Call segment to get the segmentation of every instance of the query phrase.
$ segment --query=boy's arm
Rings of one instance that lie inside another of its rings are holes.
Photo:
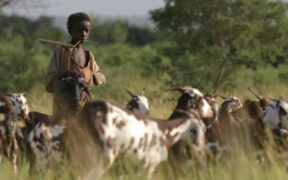
[[[105,75],[101,73],[99,67],[93,59],[94,63],[93,64],[93,71],[94,69],[93,74],[93,83],[96,85],[100,85],[106,83],[106,79]]]

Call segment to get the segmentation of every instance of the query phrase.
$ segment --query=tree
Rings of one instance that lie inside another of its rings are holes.
[[[122,43],[126,41],[128,24],[127,23],[126,21],[118,19],[116,20],[107,20],[103,22],[98,22],[100,21],[96,19],[92,24],[92,26],[90,34],[90,39],[93,41],[99,42],[99,44],[104,45],[112,44],[117,43]]]
[[[158,28],[173,37],[178,45],[178,49],[181,53],[173,62],[175,67],[181,68],[182,73],[178,79],[188,79],[181,83],[193,83],[202,81],[206,81],[204,85],[198,84],[204,89],[208,87],[215,90],[225,87],[226,80],[233,78],[237,72],[238,66],[244,66],[255,69],[258,67],[270,64],[276,67],[282,63],[286,63],[287,51],[288,48],[287,43],[288,23],[287,18],[287,3],[280,0],[166,0],[165,7],[157,9],[151,12],[151,18],[156,24]]]
[[[35,7],[35,6],[39,7],[48,6],[43,4],[42,0],[0,0],[0,11],[2,7],[11,6],[17,6],[23,8]]]

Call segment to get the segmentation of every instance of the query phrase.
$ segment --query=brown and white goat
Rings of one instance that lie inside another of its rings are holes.
[[[202,120],[203,119],[208,118],[212,118],[217,121],[218,107],[216,101],[215,101],[213,96],[209,94],[203,94],[202,92],[195,88],[189,87],[185,86],[187,87],[183,87],[171,88],[167,90],[170,91],[177,91],[181,92],[181,96],[178,100],[176,107],[175,107],[173,112],[169,118],[169,119],[173,119],[178,116],[179,113],[181,117],[181,113],[178,112],[177,109],[184,110],[194,109],[198,112]]]
[[[141,91],[140,95],[136,95],[133,93],[126,87],[126,90],[131,97],[132,98],[128,103],[125,108],[131,111],[136,114],[149,114],[149,103],[148,99],[144,96],[145,89],[143,87],[142,93]]]
[[[272,130],[281,129],[281,128],[286,129],[288,129],[288,102],[282,98],[278,99],[274,99],[264,98],[255,93],[250,87],[250,90],[258,99],[263,109],[265,114],[263,119],[264,123],[268,125]]]
[[[30,173],[34,172],[39,173],[43,173],[46,169],[49,164],[54,163],[61,165],[62,159],[63,159],[62,154],[63,156],[62,149],[62,143],[60,139],[62,138],[64,131],[66,127],[59,122],[62,120],[62,116],[51,116],[37,112],[30,112],[29,115],[31,119],[31,122],[27,124],[26,129],[27,139],[28,143],[26,148],[28,159],[30,162]]]
[[[209,130],[210,126],[215,123],[217,123],[218,113],[218,106],[214,98],[215,97],[210,94],[205,94],[205,95],[197,89],[196,88],[188,87],[180,87],[176,88],[167,89],[181,92],[181,96],[178,99],[178,100],[177,104],[168,120],[171,120],[180,116],[181,116],[181,112],[178,111],[181,110],[187,111],[191,110],[195,110],[200,116],[199,120],[204,122],[206,126],[206,130],[205,138],[207,138],[206,135]],[[178,141],[172,148],[172,153],[170,158],[174,160],[175,159],[182,160],[180,159],[185,159],[185,161],[189,163],[189,162],[194,161],[192,156],[192,160],[191,158],[191,153],[189,149],[189,143],[181,141]],[[201,150],[204,151],[204,149]]]
[[[262,143],[263,138],[264,134],[264,125],[262,121],[263,117],[263,112],[261,107],[258,102],[254,101],[248,100],[242,105],[239,98],[228,96],[230,97],[221,97],[225,99],[221,105],[219,112],[219,123],[218,128],[220,128],[222,133],[226,132],[233,133],[237,129],[241,129],[241,127],[249,128],[251,134],[253,138],[256,138],[257,143],[263,144]],[[226,135],[222,136],[223,137]]]
[[[18,147],[18,143],[16,140],[16,135],[19,135],[21,130],[29,119],[28,115],[29,109],[27,103],[27,101],[23,93],[15,93],[11,94],[0,94],[0,113],[3,113],[5,118],[4,120],[0,122],[0,148],[2,152],[3,153],[12,161],[14,172],[17,172],[17,165]]]
[[[3,114],[8,114],[12,112],[13,112],[14,108],[13,110],[13,105],[11,101],[3,94],[0,93],[0,113]]]
[[[257,94],[250,88],[249,90],[256,96],[259,101],[259,102],[263,109],[264,113],[263,121],[265,125],[267,125],[277,137],[281,137],[287,144],[288,140],[288,101],[283,99],[284,98],[274,99],[264,98]]]
[[[95,137],[99,136],[102,145],[104,156],[108,162],[108,167],[111,166],[115,159],[120,154],[124,154],[124,156],[130,156],[142,163],[143,167],[148,169],[148,178],[151,178],[153,172],[160,162],[167,160],[168,152],[168,148],[174,145],[179,139],[192,138],[200,146],[204,146],[204,134],[205,128],[193,114],[169,121],[155,119],[148,116],[140,115],[136,115],[108,101],[99,100],[90,102],[83,109],[80,122],[85,124],[89,128],[91,133],[95,135]]]
[[[239,148],[239,145],[246,146],[248,142],[252,145],[258,148],[263,147],[265,140],[265,132],[264,125],[262,121],[263,117],[263,112],[261,107],[258,102],[248,100],[242,105],[239,98],[228,96],[230,97],[221,97],[225,99],[224,100],[220,107],[218,121],[217,123],[213,123],[207,130],[206,135],[207,145],[206,143],[207,148],[215,150],[212,157],[218,159],[222,157],[223,153],[230,154],[234,152],[233,149],[235,148]],[[249,141],[246,140],[249,139]]]

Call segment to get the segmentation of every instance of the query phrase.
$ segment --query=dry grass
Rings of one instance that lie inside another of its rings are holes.
[[[245,133],[241,135],[233,137],[233,150],[226,158],[212,163],[208,163],[204,166],[200,168],[194,166],[188,167],[182,164],[176,166],[182,170],[175,174],[169,162],[165,162],[160,165],[154,175],[153,179],[163,180],[170,179],[179,179],[220,180],[224,180],[263,179],[287,179],[286,163],[288,154],[276,152],[271,144],[265,151],[255,148]],[[99,152],[96,146],[89,139],[78,134],[73,138],[78,142],[87,142],[79,148],[73,148],[74,152],[77,156],[72,161],[61,167],[62,174],[60,177],[55,170],[49,170],[45,175],[35,176],[34,179],[77,179],[73,174],[85,174],[87,169],[97,166],[99,158]],[[151,109],[151,115],[158,118],[167,119],[172,112],[172,110],[176,104],[176,100],[181,95],[176,92],[168,92],[162,93],[163,89],[156,88],[155,84],[149,84],[144,79],[141,83],[130,87],[135,92],[140,92],[144,85],[147,90],[146,95],[150,101]],[[104,174],[103,179],[123,179],[127,180],[134,179],[145,179],[145,175],[138,175],[139,165],[133,163],[129,160],[119,158],[113,166]],[[36,111],[49,114],[52,114],[52,99],[51,95],[45,92],[43,86],[38,86],[26,95],[28,100],[31,111]],[[29,176],[29,163],[26,161],[20,164],[19,174],[15,175],[12,171],[10,163],[6,159],[0,166],[0,179],[32,179]],[[124,88],[119,88],[114,92],[119,94],[116,96],[109,96],[111,86],[106,85],[101,88],[92,89],[93,97],[103,97],[115,101],[124,106],[130,97],[126,93]],[[280,90],[274,93],[266,89],[274,89],[271,87],[264,87],[262,92],[264,96],[277,97],[279,92],[287,90],[287,87],[281,85]],[[243,99],[254,97],[245,90],[249,85],[243,85],[242,89],[231,93],[238,96]],[[256,163],[256,159],[259,154],[266,155],[264,163]],[[262,87],[257,87],[257,89],[261,89]]]

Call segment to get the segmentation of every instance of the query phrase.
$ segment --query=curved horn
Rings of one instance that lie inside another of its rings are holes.
[[[211,96],[214,98],[219,97],[221,96],[219,94],[215,94]]]
[[[179,87],[166,89],[166,91],[180,91],[182,93],[186,91],[187,90],[193,91],[194,89],[194,88],[187,86],[183,87]]]
[[[221,95],[217,95],[223,99],[226,99],[227,97]]]
[[[143,88],[142,92],[139,94],[142,96],[144,96],[145,90],[145,88]]]
[[[259,95],[251,88],[249,88],[249,91],[254,95],[255,95],[259,100],[264,99]]]
[[[132,97],[137,96],[135,95],[129,90],[127,86],[125,88],[129,95]]]

